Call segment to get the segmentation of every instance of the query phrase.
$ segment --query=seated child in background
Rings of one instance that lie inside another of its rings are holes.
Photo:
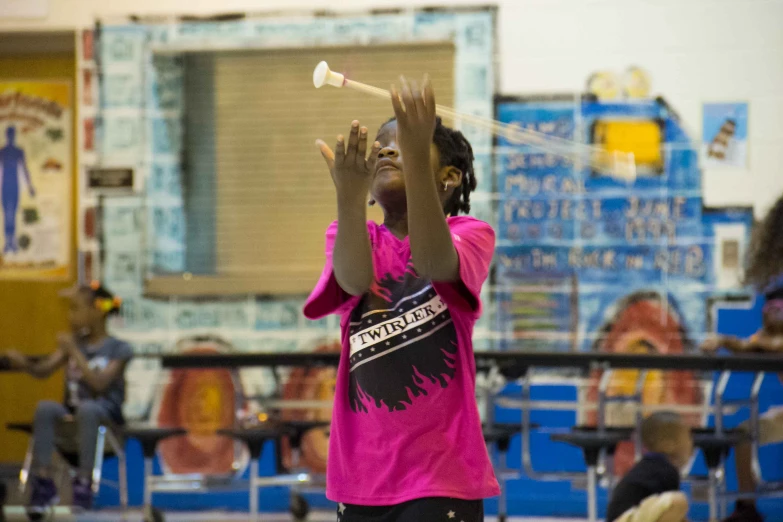
[[[763,311],[763,327],[747,340],[729,336],[719,336],[705,342],[702,348],[706,351],[713,352],[721,346],[733,352],[760,352],[779,357],[783,355],[783,279],[778,287],[765,292],[766,302]],[[759,419],[758,446],[764,446],[783,442],[783,406],[776,406],[768,409]],[[752,468],[752,446],[749,440],[738,445],[735,450],[735,458],[739,492],[752,492],[756,490],[756,478]],[[763,517],[757,510],[755,499],[737,500],[734,512],[723,522],[763,522]],[[747,421],[738,427],[744,430],[749,430],[749,425]],[[783,383],[783,373],[779,377]]]
[[[762,294],[765,302],[762,313],[762,325],[759,331],[746,340],[731,336],[718,336],[708,339],[701,348],[711,353],[722,347],[734,352],[757,352],[773,357],[783,357],[783,196],[781,196],[754,230],[749,251],[750,253],[745,273],[745,281]],[[783,442],[783,407],[778,406],[769,409],[759,420],[758,445],[763,446]],[[757,486],[755,474],[752,469],[752,447],[749,441],[736,446],[735,457],[739,491],[745,493],[755,491]],[[734,511],[724,522],[760,522],[764,519],[757,509],[755,499],[737,500]],[[745,423],[739,427],[748,431],[749,425]],[[779,377],[783,384],[783,373]]]
[[[41,513],[58,502],[56,486],[50,477],[50,465],[57,438],[56,429],[61,420],[74,418],[78,429],[79,469],[73,484],[73,502],[75,506],[88,509],[92,506],[91,476],[94,463],[98,429],[102,422],[123,423],[122,407],[125,397],[124,370],[133,353],[129,344],[107,335],[106,318],[119,312],[120,301],[98,283],[77,288],[66,293],[70,300],[69,317],[72,332],[58,335],[58,347],[54,353],[34,363],[18,351],[9,351],[6,355],[13,369],[25,371],[38,378],[48,377],[62,366],[66,366],[66,404],[50,401],[40,401],[36,408],[33,431],[32,492],[29,513]]]
[[[641,428],[641,439],[647,453],[622,479],[612,493],[606,516],[607,522],[681,522],[685,520],[688,510],[688,503],[684,494],[680,492],[680,471],[689,461],[693,452],[693,443],[689,428],[683,421],[679,414],[671,412],[657,412],[644,419]]]

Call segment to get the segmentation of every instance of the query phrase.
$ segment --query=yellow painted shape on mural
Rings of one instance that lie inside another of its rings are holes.
[[[602,146],[608,152],[614,152],[633,153],[637,165],[659,169],[663,166],[662,145],[663,137],[661,128],[657,122],[649,120],[636,121],[632,120],[624,121],[618,120],[614,121],[596,121],[594,132],[594,142]]]
[[[634,369],[613,370],[610,381],[608,393],[609,396],[616,396],[631,395],[635,392],[636,384],[640,374],[640,370]],[[663,400],[664,388],[664,379],[663,372],[658,370],[648,370],[642,388],[642,404],[661,404]],[[628,346],[626,353],[635,354],[645,354],[649,352],[641,338]]]
[[[224,388],[222,380],[212,372],[195,376],[193,386],[188,386],[189,390],[188,396],[183,398],[186,402],[184,417],[184,427],[193,435],[211,435],[218,429],[222,427],[221,423],[224,405],[228,403],[224,397]]]

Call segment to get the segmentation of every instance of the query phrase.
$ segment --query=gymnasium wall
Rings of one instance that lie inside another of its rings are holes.
[[[574,92],[583,90],[586,78],[595,71],[609,70],[621,73],[630,65],[640,66],[651,74],[654,94],[661,94],[680,115],[688,137],[700,139],[701,107],[704,101],[749,101],[750,167],[740,170],[704,171],[702,178],[704,203],[709,206],[753,205],[757,213],[763,212],[783,189],[783,155],[776,143],[783,133],[778,123],[783,117],[783,37],[774,23],[783,18],[783,2],[702,0],[642,2],[563,0],[505,0],[499,4],[495,53],[496,93],[507,94]],[[302,331],[317,336],[334,333],[335,322],[310,324],[299,315],[300,299],[269,301],[250,296],[229,302],[183,300],[157,301],[144,298],[140,290],[141,268],[117,243],[109,244],[105,279],[126,298],[126,313],[118,332],[133,342],[139,352],[170,350],[181,336],[212,330],[230,339],[240,349],[295,350]],[[50,15],[45,21],[0,21],[0,30],[38,30],[46,28],[91,26],[96,15],[116,20],[127,12],[98,1],[50,0]],[[543,485],[526,482],[515,484],[510,493],[513,513],[529,508],[533,493],[546,514],[557,508],[574,515],[583,509],[584,499],[567,484]],[[105,217],[112,240],[126,239],[140,232],[139,220],[147,219],[140,201],[114,200],[108,204]],[[152,361],[136,360],[133,367],[131,415],[145,418],[158,376]],[[215,0],[198,2],[141,0],[133,4],[139,14],[213,13]],[[749,334],[758,318],[757,309],[735,315],[720,323],[721,330]],[[152,165],[140,165],[140,172],[151,172],[149,187],[165,187],[165,183],[156,184],[155,172],[168,176],[177,169],[155,169],[155,162],[166,165],[173,150],[150,150]],[[265,1],[264,9],[331,9],[330,2]],[[225,0],[220,11],[255,11],[258,1]],[[153,193],[152,205],[182,208],[177,194]],[[260,383],[266,376],[253,370],[242,373],[243,382]],[[170,128],[156,124],[163,138],[156,146],[172,146]],[[368,2],[342,2],[346,9],[368,9]],[[128,71],[120,64],[105,63],[109,77],[113,64],[118,77]],[[146,244],[153,250],[171,245],[164,236],[159,243]],[[177,110],[157,105],[153,99],[152,114]],[[568,454],[568,465],[579,466],[579,455]],[[438,2],[404,1],[405,6],[431,5]],[[400,3],[373,2],[372,7],[397,7]],[[137,261],[143,239],[135,239]],[[121,134],[107,127],[109,139]],[[115,107],[117,114],[128,114],[127,108]],[[142,71],[142,61],[136,62],[134,71]],[[177,72],[174,59],[168,72]],[[260,388],[245,391],[264,393]],[[473,2],[448,2],[469,5]]]
[[[783,151],[777,144],[783,134],[783,94],[778,87],[783,83],[783,34],[779,30],[779,20],[783,19],[783,2],[776,0],[668,0],[627,2],[622,0],[502,0],[492,3],[499,6],[497,70],[499,77],[499,91],[506,94],[533,92],[572,91],[581,89],[590,72],[607,69],[621,72],[630,65],[638,65],[651,72],[654,93],[663,93],[689,126],[689,135],[699,139],[702,101],[750,101],[750,157],[748,170],[723,170],[704,173],[704,194],[707,205],[752,204],[762,213],[783,189],[783,178],[780,174]],[[134,14],[211,14],[217,12],[256,12],[262,4],[264,11],[335,9],[334,2],[323,0],[270,0],[262,3],[252,0],[226,0],[218,4],[210,0],[139,0],[133,3]],[[128,13],[127,5],[96,0],[49,0],[49,17],[31,20],[0,20],[0,30],[35,30],[91,26],[96,16],[107,19]],[[359,10],[440,5],[477,5],[469,0],[448,1],[424,0],[379,1],[343,0],[340,10]]]

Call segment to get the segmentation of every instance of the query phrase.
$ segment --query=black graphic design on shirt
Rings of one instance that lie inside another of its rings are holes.
[[[352,313],[350,327],[350,366],[349,399],[352,410],[356,412],[368,412],[368,404],[380,408],[385,406],[391,411],[405,410],[416,398],[426,394],[426,380],[445,389],[455,375],[457,347],[456,331],[447,306],[437,294],[429,281],[419,279],[410,265],[403,277],[395,278],[388,274],[374,285],[372,289]]]

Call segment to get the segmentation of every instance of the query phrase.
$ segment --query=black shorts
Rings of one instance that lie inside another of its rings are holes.
[[[337,522],[484,522],[483,500],[465,500],[440,497],[418,499],[391,506],[360,506],[348,504],[339,504],[337,512]]]

